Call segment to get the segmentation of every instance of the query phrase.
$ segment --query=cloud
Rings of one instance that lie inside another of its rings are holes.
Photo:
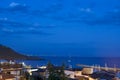
[[[11,21],[7,19],[6,21],[6,18],[0,18],[0,31],[4,33],[11,34],[44,34],[45,35],[50,33],[48,32],[44,32],[45,28],[52,28],[52,25],[45,26],[41,26],[39,23],[35,24],[30,24],[19,22]]]
[[[0,20],[8,21],[7,20],[9,19],[6,17],[2,18],[0,18]]]
[[[44,7],[39,8],[39,10],[35,10],[35,9],[32,10],[28,5],[14,2],[11,2],[7,8],[0,8],[0,13],[4,12],[3,13],[5,14],[6,12],[6,14],[15,12],[21,14],[26,14],[25,18],[27,16],[33,16],[35,18],[40,17],[44,17],[55,20],[62,21],[66,23],[77,23],[81,24],[82,23],[90,25],[120,25],[120,8],[114,9],[114,11],[113,12],[109,12],[105,15],[101,17],[96,17],[98,16],[93,13],[94,12],[91,7],[81,7],[81,9],[79,5],[77,8],[77,10],[69,11],[71,12],[67,11],[69,12],[63,12],[62,14],[62,9],[64,9],[64,7],[63,3],[58,2],[56,3],[52,3],[51,1],[50,5],[48,5]],[[37,23],[33,24],[28,24],[21,22],[8,21],[7,18],[3,18],[5,19],[3,20],[0,19],[0,25],[3,26],[19,27],[23,26],[21,27],[44,27],[42,26],[41,25]],[[74,8],[76,9],[76,7]],[[46,25],[45,27],[47,27]],[[48,26],[49,28],[49,25]]]
[[[15,7],[21,4],[13,2],[8,5],[11,7]]]
[[[6,34],[16,34],[14,35],[19,34],[34,34],[41,35],[45,35],[50,34],[45,32],[44,32],[38,29],[12,29],[8,28],[4,28],[0,31]]]
[[[92,12],[91,8],[80,8],[80,11],[85,12]]]
[[[77,11],[69,12],[68,11],[67,15],[62,14],[64,15],[53,16],[52,18],[55,20],[61,21],[69,23],[80,23],[80,24],[87,20],[89,20],[95,18],[95,16],[93,12],[92,14],[92,10],[88,8],[82,8]]]
[[[2,28],[1,31],[6,32],[14,32],[14,30],[12,29]]]
[[[54,13],[55,14],[63,9],[63,5],[58,3],[54,3],[56,4],[53,4],[47,7],[44,7],[38,10],[33,10],[29,11],[29,15],[31,15],[35,17],[37,16],[40,17],[48,17],[52,14]]]
[[[4,19],[5,18],[1,19],[0,20],[0,24],[4,26],[5,27],[13,27],[17,28],[22,27],[28,27],[32,26],[32,25],[20,22],[10,21],[11,20],[6,20],[6,18]]]
[[[23,4],[24,5],[16,3],[12,3],[7,7],[0,7],[0,13],[7,13],[7,14],[15,12],[27,13],[29,11],[29,7],[27,5]]]
[[[40,23],[32,23],[34,24],[30,23],[20,22],[8,20],[7,18],[0,18],[0,25],[4,25],[2,26],[7,27],[20,28],[31,28],[29,27],[38,28],[52,28],[56,25],[44,25],[46,26],[42,25],[44,26],[40,25]]]
[[[29,11],[29,7],[27,5],[13,2],[8,5],[10,6],[4,7],[0,7],[0,13],[8,14],[11,13],[16,12],[27,13]]]
[[[87,20],[83,21],[87,24],[92,25],[114,25],[119,26],[120,24],[120,11],[117,10],[117,12],[115,11],[116,12],[112,11],[114,12],[109,12],[103,16],[101,17],[97,17],[90,20]]]
[[[15,12],[17,11],[24,12],[24,13],[29,11],[29,7],[28,6],[24,4],[21,4],[13,2],[9,4],[8,11]]]
[[[11,3],[10,3],[8,7],[0,7],[0,13],[8,14],[11,13],[15,12],[19,14],[27,14],[27,16],[30,16],[31,15],[35,17],[35,16],[38,17],[43,17],[48,16],[48,14],[56,13],[56,12],[60,11],[63,7],[61,3],[56,3],[49,5],[46,7],[42,7],[39,9],[34,9],[32,10],[28,5],[24,4],[16,3],[17,2],[13,2]]]
[[[104,13],[104,15],[99,17],[97,14],[95,16],[94,13],[89,12],[92,11],[88,8],[81,8],[81,11],[80,9],[81,12],[74,12],[68,13],[68,14],[64,16],[65,15],[60,16],[62,15],[58,16],[54,16],[53,19],[60,21],[66,22],[69,23],[76,23],[80,24],[83,23],[81,24],[94,25],[112,25],[119,26],[120,24],[120,9],[117,9],[116,11],[116,9],[110,12]]]

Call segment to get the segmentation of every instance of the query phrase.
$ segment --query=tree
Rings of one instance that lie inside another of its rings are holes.
[[[48,80],[68,80],[64,72],[65,66],[64,64],[58,68],[55,68],[55,66],[49,62],[48,63],[47,68],[49,75]]]
[[[49,75],[48,80],[55,80],[55,72],[54,74],[55,71],[52,64],[50,63],[52,62],[48,62],[47,67],[48,73]]]

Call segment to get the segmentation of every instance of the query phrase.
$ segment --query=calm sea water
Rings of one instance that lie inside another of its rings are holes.
[[[112,67],[117,66],[115,67],[120,67],[120,58],[114,58],[100,57],[88,57],[90,58],[86,57],[53,57],[43,56],[45,57],[41,57],[45,59],[46,60],[36,61],[23,61],[28,65],[30,65],[34,67],[38,66],[42,66],[46,65],[49,61],[55,65],[59,66],[60,65],[64,63],[65,65],[66,63],[66,66],[72,65],[72,67],[79,67],[75,65],[80,64],[89,65],[93,66],[91,65],[96,65],[105,66],[106,63],[108,67]]]

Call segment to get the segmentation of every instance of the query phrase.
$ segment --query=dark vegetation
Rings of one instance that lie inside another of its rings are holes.
[[[0,59],[3,60],[41,60],[41,58],[33,56],[28,56],[21,54],[6,46],[4,46],[0,44]]]

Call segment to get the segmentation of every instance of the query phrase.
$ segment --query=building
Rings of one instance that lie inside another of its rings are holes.
[[[16,80],[15,76],[11,74],[0,73],[0,80]]]
[[[83,74],[89,75],[93,73],[94,69],[92,68],[83,68],[82,73]]]
[[[96,79],[95,79],[89,76],[89,74],[92,74],[93,73],[93,69],[89,68],[84,68],[82,69],[70,69],[64,70],[65,74],[69,77],[68,78],[72,79],[81,80],[98,80]],[[84,73],[84,74],[83,75],[83,73]]]

